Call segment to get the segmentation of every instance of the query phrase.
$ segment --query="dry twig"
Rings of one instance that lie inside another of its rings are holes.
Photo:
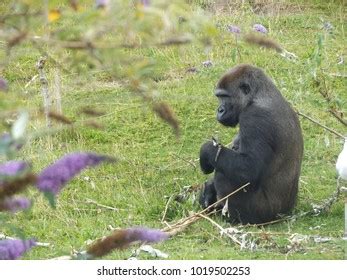
[[[220,199],[206,208],[200,211],[180,220],[174,224],[168,226],[161,230],[165,232],[166,232],[171,236],[175,235],[180,232],[181,232],[188,226],[192,224],[198,220],[201,219],[201,215],[206,213],[210,210],[212,209],[221,202],[225,200],[238,192],[246,187],[250,185],[250,183],[247,183],[237,189],[224,197]]]
[[[39,72],[41,87],[41,92],[43,97],[44,103],[43,101],[44,107],[44,112],[46,119],[46,125],[47,127],[51,127],[51,124],[49,116],[50,108],[51,104],[50,103],[50,99],[48,87],[48,81],[45,74],[44,67],[46,60],[46,58],[41,57],[37,63],[37,68]]]
[[[238,241],[235,237],[231,235],[221,226],[210,218],[204,215],[200,214],[199,216],[207,220],[215,226],[220,230],[222,234],[224,234],[229,237],[232,241],[240,246],[242,245],[240,241]]]
[[[173,197],[173,195],[171,195],[168,200],[165,207],[164,212],[162,217],[161,222],[164,222],[165,220],[169,205]]]
[[[101,204],[91,199],[86,199],[86,203],[91,204],[93,204],[101,208],[102,208],[114,211],[119,211],[119,209],[109,206]]]
[[[297,114],[307,119],[321,127],[334,134],[337,136],[338,136],[343,139],[345,139],[345,137],[341,134],[330,128],[320,123],[316,120],[309,116],[297,110],[296,109]]]

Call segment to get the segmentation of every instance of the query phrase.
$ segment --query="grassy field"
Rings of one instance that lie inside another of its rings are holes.
[[[214,87],[219,78],[226,70],[239,63],[250,63],[264,69],[292,105],[300,111],[309,115],[329,127],[345,135],[347,129],[328,112],[328,105],[314,84],[311,71],[314,63],[311,58],[316,49],[319,36],[323,37],[321,70],[324,75],[326,84],[340,110],[347,114],[346,78],[335,74],[347,75],[345,63],[338,64],[340,57],[346,58],[346,6],[343,1],[257,1],[266,4],[255,10],[246,5],[239,9],[232,6],[213,5],[211,1],[191,1],[211,12],[213,21],[225,31],[228,24],[238,25],[244,30],[250,29],[254,23],[260,23],[268,28],[270,36],[282,44],[285,49],[297,55],[299,59],[292,61],[284,58],[272,51],[239,42],[240,56],[235,55],[235,37],[226,30],[224,40],[214,45],[208,54],[201,46],[194,45],[140,50],[134,50],[159,62],[155,79],[160,94],[159,99],[167,101],[175,112],[180,122],[181,136],[178,140],[169,126],[161,121],[139,97],[135,97],[123,87],[104,76],[102,72],[92,71],[83,75],[62,73],[62,106],[65,115],[80,122],[85,118],[77,113],[81,107],[89,106],[107,113],[96,120],[105,127],[99,130],[83,126],[78,129],[61,131],[49,137],[41,137],[25,147],[20,156],[33,161],[36,172],[66,153],[76,151],[92,151],[116,156],[121,159],[116,165],[103,165],[95,169],[87,170],[77,177],[67,186],[59,197],[56,210],[50,208],[46,200],[34,191],[35,205],[29,213],[19,213],[11,217],[11,222],[25,231],[26,235],[36,237],[39,241],[52,243],[50,247],[36,247],[25,255],[26,259],[46,259],[68,254],[73,250],[80,250],[86,247],[85,242],[109,234],[109,226],[118,227],[146,226],[156,228],[164,228],[165,224],[161,222],[169,197],[180,193],[184,186],[200,184],[208,178],[199,171],[198,153],[201,144],[215,135],[225,144],[230,142],[238,130],[224,128],[214,119],[217,101],[213,94]],[[328,212],[315,217],[309,216],[260,228],[244,227],[243,231],[254,232],[254,238],[258,240],[258,250],[242,250],[225,236],[221,237],[219,229],[206,220],[200,220],[172,239],[153,246],[168,254],[171,259],[345,259],[343,235],[343,202],[341,198]],[[342,148],[342,140],[306,119],[300,118],[305,146],[299,195],[295,214],[310,210],[312,203],[319,204],[336,190],[336,177],[335,164],[337,156]],[[14,99],[0,92],[1,106],[8,108],[15,107],[36,108],[42,104],[39,81],[34,82],[24,89],[27,83],[36,73],[35,64],[40,54],[35,50],[23,45],[16,48],[9,65],[2,74],[10,83]],[[199,210],[195,194],[191,194],[184,202],[171,201],[168,206],[165,220],[170,223]],[[293,234],[333,238],[330,242],[318,243],[310,238],[291,250],[287,247]],[[32,117],[30,131],[35,131],[45,126],[43,118]],[[130,257],[132,248],[106,256],[111,259],[124,259]],[[225,228],[231,227],[217,215],[212,219]],[[88,200],[116,208],[116,211],[99,207]],[[329,22],[333,28],[330,32],[323,29],[324,22]],[[213,67],[203,67],[202,62],[212,60]],[[48,79],[53,81],[53,71],[48,67]],[[197,67],[197,72],[186,72],[190,67]],[[6,4],[0,4],[0,10],[6,10]],[[140,258],[151,258],[145,255]]]

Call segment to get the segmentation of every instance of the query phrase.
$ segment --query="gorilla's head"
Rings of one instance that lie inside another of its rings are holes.
[[[224,75],[219,81],[216,88],[215,94],[219,101],[219,105],[217,111],[217,119],[222,125],[233,127],[239,123],[239,116],[248,106],[252,104],[253,99],[258,89],[258,86],[256,80],[258,75],[261,74],[260,69],[249,65],[244,64],[233,68]]]

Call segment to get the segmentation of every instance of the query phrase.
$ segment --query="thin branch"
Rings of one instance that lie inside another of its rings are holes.
[[[345,139],[345,137],[341,134],[330,128],[320,123],[316,120],[309,116],[297,110],[297,114],[307,119],[323,128],[339,137],[343,139]]]
[[[347,78],[347,74],[335,73],[329,73],[330,76],[335,77]]]
[[[173,154],[173,156],[189,164],[195,169],[197,168],[196,164],[190,160],[188,160],[182,157],[177,154]]]
[[[31,37],[31,41],[38,43],[45,43],[51,45],[58,46],[62,48],[69,49],[81,50],[86,49],[84,50],[95,49],[112,49],[121,48],[132,49],[144,47],[148,47],[148,45],[140,44],[120,44],[98,43],[93,43],[89,41],[66,41],[50,39],[49,40],[39,37]],[[186,37],[178,38],[170,38],[165,41],[153,44],[153,46],[162,47],[175,45],[179,45],[191,43],[191,39]]]
[[[27,12],[17,13],[7,14],[3,16],[0,16],[0,23],[4,23],[7,19],[12,18],[17,18],[25,16],[26,17],[36,17],[42,15],[42,12],[40,11],[31,13]]]
[[[54,97],[55,106],[56,112],[59,114],[63,114],[61,101],[62,100],[61,93],[61,78],[60,69],[58,68],[56,68],[54,72],[54,91],[53,89]]]
[[[238,241],[235,237],[231,235],[221,226],[210,218],[204,215],[200,214],[199,216],[207,220],[215,226],[222,232],[220,233],[227,235],[232,241],[240,246],[242,245],[240,241]]]
[[[165,220],[169,205],[173,197],[173,195],[171,195],[168,200],[165,207],[164,212],[162,217],[161,222],[164,222]]]
[[[24,89],[26,89],[37,79],[38,75],[39,74],[35,74],[30,80],[24,87]]]
[[[200,211],[180,220],[174,224],[164,228],[162,231],[166,232],[171,236],[176,234],[182,231],[189,225],[193,223],[201,218],[200,214],[201,215],[206,213],[217,205],[231,196],[235,194],[246,187],[250,185],[250,183],[247,183],[237,189],[224,197],[220,199],[206,208]]]
[[[69,70],[66,68],[59,62],[51,56],[48,52],[43,49],[39,43],[34,40],[31,40],[31,41],[33,45],[41,54],[43,56],[47,58],[56,66],[60,68],[67,74],[71,74],[70,70]]]
[[[292,216],[287,216],[289,217],[286,217],[274,220],[267,222],[256,224],[248,224],[240,226],[242,227],[250,227],[248,226],[255,227],[260,227],[264,226],[278,223],[284,221],[289,220],[293,218]]]
[[[48,87],[48,81],[45,74],[44,67],[46,60],[45,58],[40,58],[38,62],[37,63],[37,68],[39,72],[41,87],[41,91],[43,98],[44,112],[46,119],[46,125],[47,127],[51,127],[51,124],[49,116],[50,108],[51,104],[49,103],[51,102],[50,99]]]
[[[246,187],[250,185],[249,181],[248,183],[245,184],[229,194],[220,199],[206,208],[201,211],[197,213],[198,215],[203,214],[207,212],[212,208],[216,206],[221,202],[225,200],[238,192]]]
[[[91,199],[86,199],[86,203],[91,204],[93,204],[101,208],[102,208],[114,211],[119,211],[119,209],[109,206],[101,204]]]
[[[346,126],[347,126],[347,120],[343,119],[342,117],[342,113],[341,113],[337,111],[335,110],[337,109],[330,108],[329,111],[339,122]]]
[[[342,112],[337,111],[335,107],[332,103],[332,98],[326,83],[325,76],[323,75],[321,79],[316,79],[314,82],[314,84],[317,88],[319,92],[325,100],[326,101],[329,108],[329,113],[333,115],[339,122],[346,126],[347,126],[347,122],[344,118],[343,120]]]

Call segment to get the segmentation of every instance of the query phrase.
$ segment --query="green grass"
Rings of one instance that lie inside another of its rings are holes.
[[[46,200],[32,191],[36,203],[29,213],[19,213],[9,218],[11,223],[23,229],[26,235],[36,237],[39,241],[52,243],[50,248],[36,247],[25,255],[26,259],[45,259],[67,254],[73,249],[79,250],[85,248],[87,240],[92,240],[109,233],[108,225],[124,228],[133,226],[164,227],[161,219],[169,196],[179,193],[182,187],[201,183],[209,177],[201,173],[197,159],[200,146],[213,135],[218,135],[224,144],[230,142],[237,130],[224,128],[215,119],[216,100],[213,95],[213,89],[218,79],[226,70],[239,63],[250,63],[263,68],[272,78],[282,93],[294,107],[345,135],[347,129],[327,112],[327,105],[312,82],[310,57],[317,44],[318,34],[325,34],[323,58],[322,67],[325,73],[346,73],[345,64],[338,66],[338,56],[345,54],[345,19],[346,7],[339,1],[331,1],[328,5],[323,1],[292,1],[288,11],[257,15],[248,9],[215,15],[213,19],[218,25],[234,24],[249,30],[254,23],[261,23],[269,27],[271,37],[279,41],[287,50],[296,54],[300,58],[295,62],[289,61],[271,51],[240,43],[241,58],[232,56],[236,41],[226,32],[224,40],[214,45],[208,56],[202,47],[191,45],[165,49],[135,50],[142,55],[156,59],[159,63],[155,70],[157,85],[161,99],[169,103],[179,119],[182,137],[176,139],[169,126],[161,121],[146,104],[122,87],[109,81],[109,77],[99,72],[87,73],[83,76],[62,74],[64,114],[77,121],[84,120],[77,110],[84,106],[90,106],[108,113],[97,120],[104,125],[104,130],[97,130],[87,127],[57,133],[50,137],[42,137],[27,145],[20,156],[33,161],[36,172],[66,153],[78,150],[88,150],[116,156],[121,159],[117,165],[104,165],[92,170],[87,170],[73,180],[64,190],[59,197],[56,210],[50,208]],[[343,201],[341,200],[332,207],[330,212],[317,217],[308,216],[289,223],[285,222],[265,227],[265,231],[273,233],[272,240],[278,247],[265,246],[265,241],[261,241],[261,247],[255,251],[241,250],[226,238],[220,236],[218,229],[207,220],[201,220],[173,238],[154,247],[168,253],[170,259],[344,259],[343,224]],[[336,187],[335,161],[342,147],[340,139],[305,119],[300,119],[303,131],[305,147],[299,195],[296,212],[308,211],[311,203],[318,203],[332,194]],[[41,104],[40,87],[38,82],[32,84],[25,94],[23,88],[35,73],[34,65],[38,58],[38,52],[28,47],[17,47],[12,61],[2,74],[10,81],[14,98],[0,93],[1,104],[4,109],[19,105],[33,109]],[[306,242],[301,251],[288,254],[284,252],[289,236],[295,233],[333,237],[332,241],[325,243]],[[173,202],[168,207],[167,222],[173,222],[200,208],[192,197],[183,203]],[[340,106],[347,115],[346,78],[327,76],[327,83],[334,97],[340,100]],[[99,208],[86,202],[87,198],[120,209],[116,211]],[[106,258],[124,259],[130,256],[131,249],[113,253]],[[34,117],[29,130],[36,131],[44,126],[43,119]],[[332,34],[326,34],[321,28],[324,21],[328,21],[335,27]],[[202,62],[211,59],[214,67],[203,69]],[[199,73],[186,73],[186,69],[192,66],[198,67]],[[212,218],[224,227],[230,226],[219,217]],[[249,231],[261,231],[250,227]],[[54,76],[49,72],[50,80]]]

